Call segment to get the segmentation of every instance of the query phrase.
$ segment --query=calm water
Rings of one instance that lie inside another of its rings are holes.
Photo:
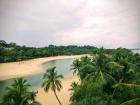
[[[131,50],[135,53],[140,53],[140,50]]]
[[[44,72],[45,72],[46,69],[51,67],[56,66],[56,70],[58,71],[58,74],[63,74],[61,75],[67,76],[72,74],[72,71],[70,71],[70,66],[72,63],[74,59],[66,59],[62,60],[55,60],[48,62],[46,62],[42,64]],[[25,77],[25,79],[27,79],[29,83],[32,87],[30,87],[34,90],[35,90],[41,86],[42,82],[43,73],[35,75]],[[13,81],[13,79],[9,80],[7,80],[0,83],[0,97],[4,95],[5,91],[5,87],[10,86],[10,85]]]

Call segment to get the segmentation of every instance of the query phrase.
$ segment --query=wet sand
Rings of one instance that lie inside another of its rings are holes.
[[[54,60],[64,59],[73,58],[79,58],[87,55],[75,55],[71,56],[60,56],[52,57],[40,58],[24,61],[19,62],[5,63],[0,63],[0,81],[14,78],[19,77],[30,75],[41,73],[43,72],[42,63]],[[71,92],[72,91],[69,91],[71,83],[74,81],[78,81],[78,77],[76,76],[70,75],[62,80],[62,85],[63,87],[61,91],[59,92],[57,92],[57,94],[59,98],[62,103],[62,105],[69,105],[69,100]],[[59,105],[56,98],[54,94],[51,90],[47,93],[45,93],[43,88],[38,88],[38,93],[36,99],[43,105]]]
[[[73,58],[79,58],[83,56],[87,56],[85,55],[74,55],[70,56],[61,56],[51,57],[39,58],[30,60],[17,62],[5,63],[0,63],[0,81],[14,78],[19,77],[30,75],[41,73],[43,72],[42,63],[54,60],[64,59]]]

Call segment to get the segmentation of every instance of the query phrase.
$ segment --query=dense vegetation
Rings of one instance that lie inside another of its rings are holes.
[[[30,85],[29,85],[27,80],[23,78],[16,78],[11,85],[11,86],[8,87],[4,90],[6,91],[4,95],[0,101],[0,105],[41,105],[37,100],[36,102],[36,98],[37,92],[32,91],[29,89]],[[43,81],[42,88],[44,88],[44,91],[47,92],[50,90],[51,90],[55,93],[54,94],[60,105],[62,105],[62,104],[56,93],[56,91],[60,91],[62,87],[61,83],[61,79],[63,79],[63,75],[58,74],[56,70],[56,67],[52,67],[52,68],[47,69],[45,73],[44,72]]]
[[[107,50],[102,48],[98,49],[94,47],[88,46],[81,47],[73,46],[56,46],[50,45],[49,47],[39,48],[34,48],[22,46],[19,46],[13,43],[8,44],[4,42],[0,42],[0,62],[16,61],[21,60],[28,59],[45,56],[64,55],[79,54],[88,53],[92,55],[89,57],[83,57],[79,59],[74,60],[71,66],[71,70],[80,78],[79,82],[72,82],[70,90],[71,92],[70,105],[140,105],[140,54],[134,53],[130,50],[123,48],[119,48],[115,50]],[[20,78],[16,79],[12,85],[6,89],[6,93],[2,99],[1,105],[41,105],[35,99],[37,92],[33,92],[29,90],[29,85],[26,80]],[[58,75],[54,67],[49,69],[44,73],[42,88],[43,87],[46,93],[50,89],[53,91],[60,105],[62,105],[55,91],[59,91],[62,87],[61,83],[62,75]]]
[[[29,89],[30,85],[28,84],[27,80],[26,80],[22,78],[18,78],[14,80],[13,84],[9,87],[6,88],[6,93],[3,98],[2,101],[1,103],[0,101],[0,105],[41,105],[40,103],[35,100],[35,99],[37,92],[31,91]]]
[[[73,82],[71,86],[73,87],[69,90],[72,90],[72,95],[70,99],[71,103],[71,105],[140,105],[140,55],[132,53],[130,50],[119,48],[111,54],[109,54],[105,53],[103,48],[99,49],[97,54],[92,56],[93,57],[84,57],[80,59],[75,60],[72,65],[72,70],[78,75],[80,79],[80,83]]]
[[[54,56],[63,55],[68,55],[85,54],[90,54],[94,52],[96,52],[96,49],[98,48],[91,46],[76,46],[72,45],[66,46],[58,46],[50,45],[47,47],[38,48],[32,47],[20,46],[15,43],[9,43],[9,44],[2,40],[0,42],[0,60],[1,64],[3,62],[7,62],[18,61],[30,59],[42,57]]]

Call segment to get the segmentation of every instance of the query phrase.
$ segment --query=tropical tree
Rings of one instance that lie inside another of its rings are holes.
[[[29,86],[30,86],[27,81],[28,80],[26,80],[22,78],[19,78],[15,79],[12,85],[10,86],[12,87],[7,87],[6,90],[6,95],[4,95],[1,105],[41,105],[40,103],[35,100],[35,99],[37,92],[29,91]]]
[[[91,58],[87,56],[83,57],[80,58],[82,59],[80,59],[82,64],[88,64],[92,63],[91,60]]]
[[[102,105],[139,105],[140,99],[140,81],[139,76],[140,78],[139,63],[140,59],[139,58],[139,54],[134,54],[129,50],[120,48],[116,50],[109,54],[105,53],[105,49],[101,48],[97,50],[97,54],[92,56],[94,57],[93,58],[87,62],[87,60],[83,60],[83,58],[79,59],[80,63],[79,72],[80,77],[82,77],[80,83],[77,88],[72,89],[73,93],[70,99],[71,103],[71,105],[89,105],[93,104]],[[82,62],[86,61],[86,63]]]
[[[134,99],[129,100],[125,102],[124,102],[121,104],[119,105],[139,105],[140,103],[140,98],[136,98]]]
[[[74,89],[78,86],[78,82],[73,81],[71,84],[71,88],[69,89],[70,91],[74,91]]]
[[[91,66],[92,62],[91,58],[90,58],[86,56],[84,57],[83,57],[79,59],[74,60],[71,66],[71,70],[73,70],[73,74],[78,74],[76,75],[80,77],[80,79],[86,78],[85,77],[86,75],[91,73],[91,71],[92,73],[94,69],[92,65]]]
[[[79,75],[80,71],[81,63],[79,59],[75,59],[77,60],[74,60],[71,66],[71,70],[73,70],[73,74],[77,74],[79,77],[80,73]]]
[[[56,89],[58,91],[60,91],[62,87],[61,82],[60,78],[61,79],[63,79],[63,76],[62,75],[58,75],[57,70],[56,72],[56,67],[54,67],[47,69],[46,72],[43,77],[43,82],[42,87],[44,87],[44,91],[47,92],[48,92],[50,88],[54,93],[54,96],[55,94],[57,101],[58,99],[59,104],[62,105],[62,104],[59,99],[56,93]]]

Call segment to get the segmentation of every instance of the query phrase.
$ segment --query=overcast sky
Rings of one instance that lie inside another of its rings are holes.
[[[140,0],[0,0],[0,39],[9,42],[15,42],[21,45],[34,46],[39,47],[46,46],[50,44],[61,45],[93,45],[99,47],[103,46],[107,48],[114,48],[122,46],[122,47],[133,48],[140,47]]]

